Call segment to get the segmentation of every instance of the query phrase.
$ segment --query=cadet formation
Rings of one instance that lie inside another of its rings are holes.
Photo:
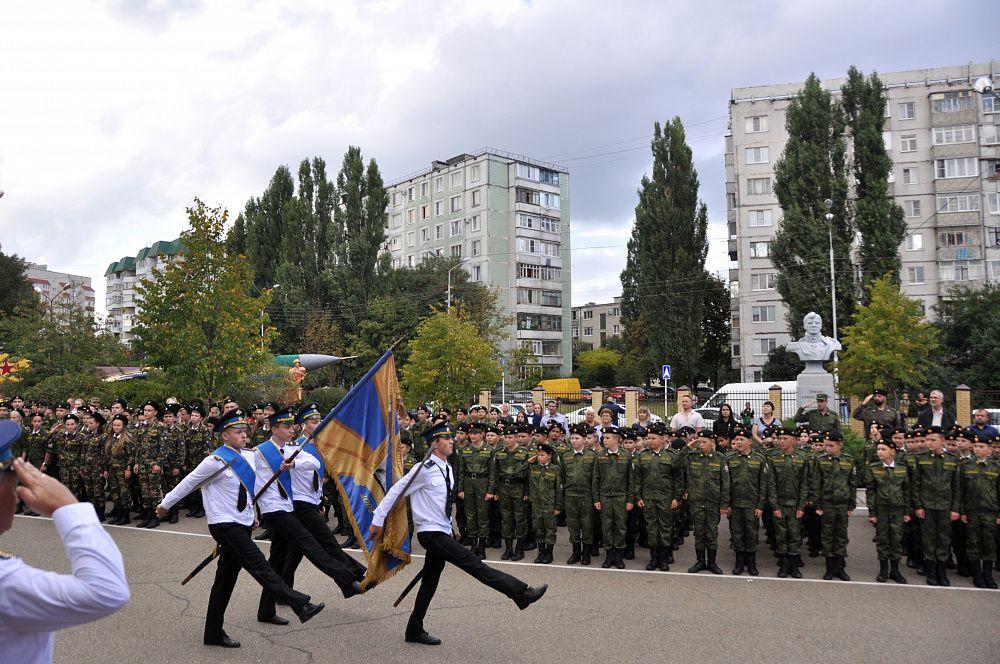
[[[780,578],[802,579],[803,557],[823,558],[824,579],[848,581],[848,519],[854,513],[858,486],[865,486],[873,540],[852,546],[873,546],[878,558],[877,582],[907,583],[907,568],[933,586],[949,586],[949,571],[972,579],[976,587],[995,589],[994,570],[1000,570],[1000,436],[981,423],[966,429],[946,421],[908,429],[879,392],[872,407],[866,404],[853,415],[867,426],[863,460],[846,453],[836,414],[822,407],[797,414],[797,429],[735,422],[720,429],[671,428],[664,422],[615,427],[604,408],[594,426],[553,419],[542,426],[516,421],[496,407],[475,406],[454,412],[422,406],[402,417],[403,468],[422,462],[428,449],[423,434],[443,420],[454,432],[455,521],[460,541],[482,560],[494,554],[506,560],[551,563],[557,538],[566,537],[572,551],[565,563],[621,569],[644,548],[648,550],[647,571],[670,571],[677,549],[692,540],[697,562],[686,571],[723,574],[716,557],[720,546],[730,546],[736,560],[731,574],[757,576],[761,539],[776,559]],[[160,517],[155,508],[220,442],[213,429],[224,415],[241,408],[233,398],[216,403],[146,403],[134,408],[120,399],[110,404],[0,402],[0,419],[18,419],[25,431],[15,453],[66,484],[79,499],[92,502],[102,522],[148,528],[179,521],[181,508],[194,520],[206,516],[197,490]],[[335,534],[349,536],[343,547],[357,546],[331,482],[326,477],[316,495],[324,519],[336,518]],[[245,412],[249,449],[272,439],[268,418],[284,408],[274,403],[253,405]]]

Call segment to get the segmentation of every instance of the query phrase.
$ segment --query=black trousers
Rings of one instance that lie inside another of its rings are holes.
[[[221,547],[215,579],[211,590],[205,625],[204,638],[208,640],[219,640],[225,633],[223,627],[225,613],[241,568],[246,569],[260,585],[274,597],[280,597],[290,606],[297,609],[309,602],[310,597],[294,590],[284,582],[268,563],[263,554],[251,538],[251,527],[233,523],[209,524],[210,533]]]
[[[358,580],[362,578],[366,570],[365,566],[344,551],[336,540],[321,512],[318,505],[304,501],[294,501],[294,514],[321,546],[325,552],[337,561],[353,570]],[[295,572],[303,557],[303,553],[295,548],[287,553],[284,568],[281,574],[283,579],[289,586],[293,585]]]
[[[322,572],[333,579],[343,592],[356,581],[353,569],[336,560],[329,555],[293,513],[280,511],[261,514],[262,524],[272,532],[270,552],[268,562],[277,575],[283,573],[289,553],[296,550],[302,554]],[[266,586],[262,592],[258,609],[258,618],[266,619],[274,616],[276,596]]]
[[[406,628],[406,634],[416,635],[424,631],[423,621],[439,582],[440,577],[446,563],[450,562],[458,567],[482,583],[513,599],[528,588],[527,584],[508,574],[499,571],[485,564],[467,548],[458,543],[450,533],[428,531],[417,533],[418,541],[426,552],[422,578],[413,609]]]

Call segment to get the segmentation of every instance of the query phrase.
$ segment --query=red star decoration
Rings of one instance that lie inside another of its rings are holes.
[[[0,375],[6,375],[11,374],[15,367],[7,361],[5,360],[0,366]]]

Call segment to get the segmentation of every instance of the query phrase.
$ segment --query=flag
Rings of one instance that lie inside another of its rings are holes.
[[[0,382],[20,382],[24,375],[31,366],[31,362],[26,359],[16,359],[8,353],[0,353]]]
[[[365,588],[390,578],[409,563],[411,550],[406,501],[399,500],[387,517],[380,540],[374,542],[369,533],[375,509],[390,487],[403,476],[402,459],[398,452],[400,436],[398,414],[401,404],[394,354],[390,348],[378,361],[351,389],[324,419],[313,434],[313,439],[342,498],[346,514],[358,542],[362,544],[368,570],[361,586]]]

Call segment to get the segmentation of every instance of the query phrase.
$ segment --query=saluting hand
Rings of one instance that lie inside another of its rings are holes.
[[[57,480],[43,473],[29,463],[16,459],[13,463],[13,467],[18,477],[20,484],[15,490],[15,494],[33,511],[47,517],[62,507],[79,502],[70,490]]]

